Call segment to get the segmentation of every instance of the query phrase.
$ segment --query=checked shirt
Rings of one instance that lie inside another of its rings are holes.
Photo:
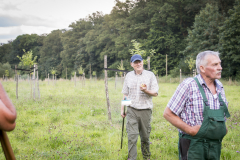
[[[186,123],[191,126],[200,125],[202,124],[203,118],[203,107],[204,109],[203,99],[197,84],[195,80],[192,78],[188,78],[181,83],[176,90],[174,94],[167,105],[172,112],[178,116]],[[199,82],[202,86],[208,100],[209,106],[210,104],[210,109],[219,109],[220,104],[219,101],[218,96],[213,95],[210,90],[207,86],[204,80],[200,74],[199,73],[196,77],[198,78]],[[218,80],[216,78],[215,82],[217,95],[218,95],[220,92],[223,100],[226,104],[228,107],[228,103],[226,100],[225,94],[222,83]],[[178,131],[182,132],[181,130]]]
[[[135,71],[128,72],[125,78],[123,87],[122,92],[123,94],[128,96],[128,99],[130,99],[132,103],[131,107],[138,109],[152,109],[153,107],[152,98],[153,97],[148,95],[139,89],[141,84],[146,84],[147,86],[147,90],[152,90],[157,92],[157,94],[159,89],[158,84],[155,76],[152,71],[143,70],[142,74],[139,75],[135,74]]]

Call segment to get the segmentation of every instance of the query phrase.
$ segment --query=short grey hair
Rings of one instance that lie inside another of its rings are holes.
[[[196,64],[197,72],[200,73],[200,68],[201,64],[202,66],[206,66],[207,64],[206,56],[207,57],[209,55],[213,55],[219,57],[220,53],[219,52],[211,51],[203,51],[205,52],[201,52],[197,55],[196,60]]]

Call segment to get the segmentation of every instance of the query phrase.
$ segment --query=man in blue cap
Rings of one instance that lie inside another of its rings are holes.
[[[131,57],[131,63],[130,63],[134,70],[128,73],[125,78],[123,87],[122,92],[124,96],[123,97],[131,100],[132,104],[127,108],[127,114],[124,114],[124,106],[121,106],[121,116],[124,118],[126,115],[127,121],[126,129],[128,134],[128,160],[137,160],[137,143],[138,135],[140,135],[141,141],[141,149],[144,159],[150,159],[149,138],[151,130],[151,118],[153,105],[152,100],[152,96],[157,97],[159,88],[155,75],[150,71],[144,70],[143,65],[143,60],[141,56],[136,54]]]

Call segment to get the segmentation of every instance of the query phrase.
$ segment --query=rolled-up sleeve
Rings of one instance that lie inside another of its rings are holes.
[[[156,92],[157,94],[159,90],[159,88],[156,77],[153,73],[151,80],[151,86],[150,90],[152,90]]]
[[[187,84],[183,82],[177,87],[177,88],[174,94],[171,98],[168,104],[167,105],[167,106],[174,114],[179,115],[182,111],[183,110],[188,97],[188,91],[189,89]]]
[[[127,95],[129,94],[129,90],[127,82],[128,80],[127,81],[128,77],[129,76],[126,76],[124,82],[122,90],[122,94]]]

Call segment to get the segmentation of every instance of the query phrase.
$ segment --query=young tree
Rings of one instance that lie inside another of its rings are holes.
[[[24,55],[23,53],[22,57],[16,56],[18,57],[20,61],[19,66],[29,66],[30,71],[31,69],[31,67],[35,64],[37,57],[36,55],[33,59],[33,54],[31,50],[26,52],[25,53],[25,49],[23,49]],[[31,98],[32,96],[32,82],[31,84]],[[35,80],[35,77],[34,78]]]
[[[146,65],[147,63],[147,59],[146,59],[149,55],[149,57],[153,57],[153,55],[157,52],[153,49],[149,49],[151,50],[148,52],[144,50],[141,49],[143,45],[135,40],[130,41],[132,42],[134,49],[131,49],[129,50],[131,55],[138,54],[142,56],[144,64]]]

